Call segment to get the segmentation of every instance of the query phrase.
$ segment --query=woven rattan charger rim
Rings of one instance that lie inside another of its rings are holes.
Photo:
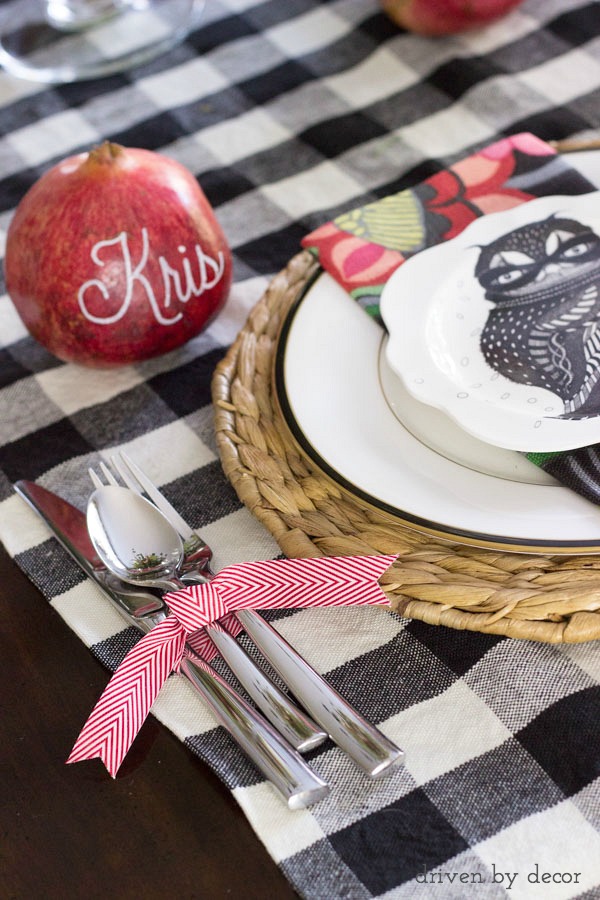
[[[509,552],[448,543],[408,527],[343,490],[305,456],[292,437],[280,413],[273,387],[272,375],[279,334],[288,311],[319,268],[313,256],[306,251],[296,255],[274,279],[251,312],[238,337],[216,369],[212,384],[217,442],[224,471],[243,503],[271,533],[287,557],[393,554],[398,558],[380,581],[393,609],[403,616],[436,625],[549,643],[575,643],[600,639],[600,555],[547,555]]]

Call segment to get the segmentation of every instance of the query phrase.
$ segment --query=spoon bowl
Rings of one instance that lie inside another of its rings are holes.
[[[178,570],[183,560],[184,548],[180,536],[155,506],[143,497],[124,487],[109,484],[97,489],[90,498],[87,510],[87,524],[90,537],[97,553],[107,568],[124,581],[135,584],[145,583],[154,587],[165,584],[169,587],[178,582]],[[132,535],[136,536],[133,547]]]

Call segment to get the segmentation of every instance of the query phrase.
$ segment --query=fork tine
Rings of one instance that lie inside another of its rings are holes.
[[[178,532],[184,541],[188,540],[194,536],[194,532],[188,524],[179,514],[162,493],[143,471],[122,451],[118,454],[124,465],[146,493],[150,499],[161,511],[171,523]]]
[[[119,456],[115,455],[111,455],[110,460],[111,465],[121,478],[124,483],[129,489],[141,496],[143,492],[140,485],[130,472],[120,457],[125,459],[124,454],[120,453]]]
[[[104,485],[103,483],[95,471],[95,470],[90,467],[89,466],[88,471],[89,475],[93,484],[96,489],[103,487]]]
[[[118,486],[118,482],[114,475],[106,464],[102,460],[100,463],[100,468],[102,472],[106,478],[108,483],[113,485]]]

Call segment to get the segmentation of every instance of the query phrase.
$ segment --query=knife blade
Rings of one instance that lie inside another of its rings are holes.
[[[154,625],[166,615],[166,607],[162,600],[148,591],[137,590],[125,585],[108,571],[96,553],[88,534],[85,515],[78,509],[54,493],[31,481],[19,480],[14,485],[15,490],[44,520],[57,539],[86,574],[94,580],[125,615],[140,619],[149,616],[158,617]]]
[[[205,660],[189,658],[182,660],[181,671],[206,702],[219,722],[283,798],[290,809],[295,810],[309,807],[328,795],[330,786],[311,769],[301,755],[288,744],[261,714],[251,707]],[[146,634],[167,615],[168,610],[160,598],[146,592],[130,590],[108,572],[97,555],[89,538],[84,514],[62,498],[41,486],[27,480],[18,480],[13,488],[46,523],[53,534],[86,574],[94,580],[128,622]]]

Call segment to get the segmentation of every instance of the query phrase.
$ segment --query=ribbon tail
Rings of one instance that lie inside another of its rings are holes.
[[[181,624],[173,617],[169,617],[158,625],[132,648],[114,674],[86,722],[66,762],[71,763],[99,757],[110,774],[114,778],[126,754],[147,716],[160,689],[171,672],[178,668],[184,652],[185,634]]]

